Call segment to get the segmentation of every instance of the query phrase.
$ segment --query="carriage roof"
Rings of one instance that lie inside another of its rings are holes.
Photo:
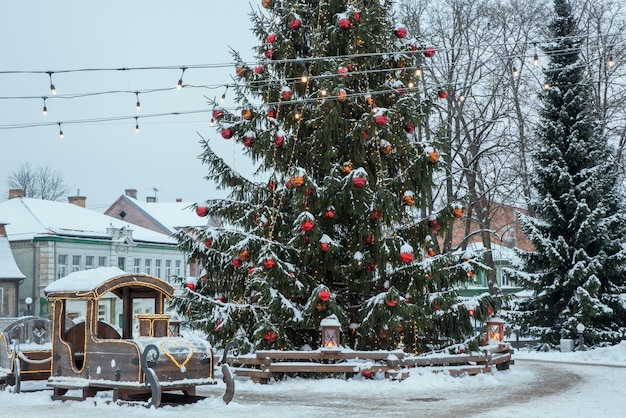
[[[44,289],[44,293],[48,299],[98,299],[106,293],[111,292],[121,298],[124,287],[134,291],[143,291],[155,296],[161,294],[166,298],[172,298],[175,289],[168,283],[157,277],[139,273],[128,273],[116,267],[102,267],[89,270],[74,272],[50,284]]]

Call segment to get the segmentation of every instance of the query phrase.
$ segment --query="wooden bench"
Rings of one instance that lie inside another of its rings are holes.
[[[250,354],[225,357],[226,361],[233,369],[234,375],[242,377],[250,377],[253,381],[264,384],[272,378],[276,378],[286,373],[297,374],[362,374],[366,376],[383,376],[396,380],[405,379],[409,374],[409,369],[423,367],[435,372],[444,372],[454,376],[490,373],[494,365],[497,370],[506,370],[513,363],[512,356],[513,351],[507,343],[482,347],[480,351],[467,354],[434,354],[418,356],[410,356],[400,350],[390,351],[358,351],[338,348],[307,351],[282,351],[276,350],[260,351]]]

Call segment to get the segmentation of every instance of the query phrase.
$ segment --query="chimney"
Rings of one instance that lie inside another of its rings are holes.
[[[149,203],[155,203],[156,201],[156,197],[154,196],[147,196],[146,198],[146,202]]]
[[[71,204],[73,204],[83,208],[85,208],[86,198],[85,196],[81,196],[77,195],[78,196],[69,196],[68,198],[68,202]]]
[[[182,202],[182,198],[176,198],[176,201],[177,203],[181,203]]]
[[[126,189],[125,192],[126,196],[130,197],[134,199],[137,199],[137,190],[135,189]]]
[[[0,222],[0,237],[7,237],[5,226],[7,224]]]
[[[24,190],[22,189],[9,189],[9,199],[19,198],[23,198],[24,196]]]

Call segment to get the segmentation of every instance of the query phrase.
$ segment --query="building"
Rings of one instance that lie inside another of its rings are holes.
[[[14,317],[19,316],[18,307],[18,292],[19,284],[27,278],[20,270],[15,261],[6,233],[6,223],[0,221],[0,317]]]
[[[185,227],[194,226],[204,226],[209,222],[214,226],[219,224],[219,221],[209,218],[199,217],[196,213],[192,202],[183,202],[182,199],[178,199],[174,202],[157,202],[156,198],[152,196],[146,197],[146,202],[140,202],[137,198],[137,189],[126,189],[125,194],[120,196],[104,213],[109,216],[161,233],[168,235],[173,235],[181,229]],[[189,274],[195,277],[199,276],[198,267],[194,262],[189,265]]]
[[[49,313],[49,307],[41,292],[48,284],[72,272],[99,267],[117,266],[125,271],[147,273],[169,281],[175,276],[187,276],[186,255],[178,250],[177,242],[168,235],[150,230],[85,208],[85,197],[74,196],[67,199],[74,204],[20,197],[24,195],[11,190],[7,201],[0,203],[0,219],[6,222],[6,235],[17,266],[25,275],[19,287],[19,312],[25,312],[25,299],[29,297],[33,300],[33,314],[40,315]],[[102,300],[101,317],[111,323],[117,323],[114,306]],[[80,316],[80,311],[73,314]]]

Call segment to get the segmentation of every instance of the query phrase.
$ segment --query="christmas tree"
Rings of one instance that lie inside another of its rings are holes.
[[[585,340],[592,344],[617,341],[624,337],[626,318],[624,301],[620,294],[624,294],[624,250],[623,246],[625,227],[622,199],[617,190],[617,172],[613,154],[606,141],[596,130],[589,98],[589,87],[585,77],[586,65],[581,60],[580,43],[570,5],[566,0],[554,0],[556,15],[550,26],[552,41],[543,48],[550,61],[545,73],[547,90],[544,95],[539,136],[540,146],[535,155],[536,164],[533,185],[537,197],[530,203],[537,217],[521,216],[522,228],[536,247],[536,251],[524,255],[526,274],[518,274],[517,278],[524,287],[533,291],[532,297],[520,303],[516,318],[522,327],[541,337],[544,342],[558,345],[560,338],[576,338],[578,324],[585,325]]]
[[[210,168],[207,178],[230,192],[229,199],[201,202],[196,209],[199,215],[221,220],[219,225],[187,229],[178,234],[180,246],[203,265],[206,272],[175,304],[191,326],[204,330],[216,346],[234,338],[247,349],[269,348],[292,349],[306,345],[319,347],[319,322],[333,313],[342,322],[345,346],[364,349],[390,349],[404,346],[416,352],[458,344],[476,345],[470,312],[481,320],[500,303],[487,295],[461,302],[454,287],[470,278],[475,264],[471,254],[440,254],[433,237],[463,211],[458,203],[432,208],[433,173],[439,168],[438,144],[422,141],[424,122],[442,91],[435,86],[427,97],[421,97],[415,87],[421,68],[437,51],[409,35],[405,26],[394,20],[391,1],[311,1],[263,0],[262,6],[250,12],[254,33],[262,42],[256,49],[259,62],[247,63],[234,51],[236,109],[226,109],[211,101],[213,117],[222,138],[240,143],[242,151],[258,164],[258,176],[265,175],[269,181],[255,182],[241,176],[214,153],[208,140],[202,142],[204,163]]]

